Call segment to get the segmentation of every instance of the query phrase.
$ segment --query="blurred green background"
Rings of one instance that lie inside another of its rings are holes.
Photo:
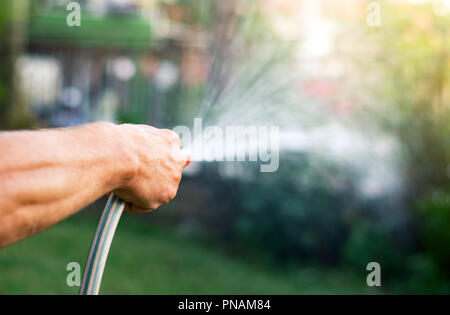
[[[425,293],[450,294],[450,1],[399,1],[179,0],[81,0],[81,27],[69,27],[66,22],[68,0],[4,0],[0,2],[0,127],[4,130],[69,126],[97,120],[140,123],[169,128],[182,124],[191,126],[194,117],[202,117],[207,125],[275,125],[280,127],[280,167],[276,173],[260,173],[258,162],[195,162],[186,169],[176,200],[145,216],[125,214],[119,225],[106,267],[100,293],[198,294]],[[66,265],[74,260],[83,266],[105,199],[101,199],[80,213],[25,241],[0,249],[0,293],[77,293],[79,288],[66,286]],[[373,260],[381,265],[382,287],[368,287],[366,265]],[[380,8],[380,25],[373,25],[368,21],[373,3]]]

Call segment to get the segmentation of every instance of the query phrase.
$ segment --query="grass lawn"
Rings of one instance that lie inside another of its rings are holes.
[[[312,268],[273,268],[251,265],[226,255],[219,249],[213,249],[199,244],[189,238],[161,228],[138,222],[128,214],[124,214],[113,241],[100,290],[100,294],[273,294],[348,293],[376,293],[374,289],[366,287],[364,271],[358,276],[336,270],[331,270]],[[78,288],[66,286],[66,266],[70,261],[79,262],[83,269],[97,221],[77,215],[33,237],[0,250],[0,294],[78,294]]]

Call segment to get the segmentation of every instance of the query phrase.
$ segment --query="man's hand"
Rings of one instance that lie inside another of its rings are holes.
[[[132,212],[141,212],[153,210],[174,198],[181,178],[182,168],[186,165],[187,157],[180,149],[178,136],[174,132],[141,125],[119,125],[103,122],[98,122],[77,127],[31,131],[0,132],[0,247],[37,233],[65,218],[109,192],[113,192],[129,203],[127,209]]]
[[[188,160],[188,156],[180,149],[180,139],[176,133],[167,129],[158,129],[150,126],[142,125],[132,125],[127,124],[118,126],[122,134],[125,135],[126,147],[130,156],[131,173],[126,176],[120,186],[113,192],[119,197],[129,202],[127,206],[127,210],[138,213],[153,210],[173,199],[177,192],[179,183],[181,179],[182,171]]]

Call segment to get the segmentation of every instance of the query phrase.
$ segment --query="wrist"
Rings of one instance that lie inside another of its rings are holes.
[[[132,178],[135,176],[138,166],[138,162],[133,143],[129,137],[123,125],[106,122],[99,122],[104,125],[100,128],[105,128],[105,131],[110,140],[106,143],[111,151],[110,162],[112,166],[112,172],[109,183],[109,190],[114,190],[120,188],[127,187]]]
[[[137,167],[137,161],[134,152],[133,145],[129,140],[125,131],[122,126],[109,122],[100,121],[84,125],[82,128],[86,131],[85,135],[89,138],[89,151],[95,151],[95,164],[100,165],[101,175],[100,174],[104,192],[109,192],[126,186],[130,179],[134,177]]]

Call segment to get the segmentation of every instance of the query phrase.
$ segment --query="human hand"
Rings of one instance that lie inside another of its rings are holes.
[[[182,173],[182,169],[189,163],[189,158],[187,154],[180,149],[180,139],[176,133],[167,129],[160,129],[145,125],[122,124],[117,126],[121,133],[121,137],[127,144],[124,144],[128,158],[126,163],[130,165],[118,188],[113,191],[117,196],[128,202],[126,210],[135,213],[139,213],[151,211],[168,202],[174,198],[177,192]]]

